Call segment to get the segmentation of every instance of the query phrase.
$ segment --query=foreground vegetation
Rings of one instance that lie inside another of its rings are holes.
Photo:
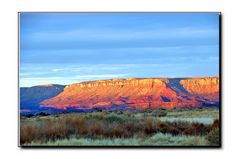
[[[123,111],[109,112],[100,110],[96,112],[88,113],[74,113],[50,115],[41,114],[36,116],[21,116],[20,135],[20,144],[24,146],[81,146],[93,146],[97,145],[102,146],[131,146],[142,146],[146,145],[159,146],[215,146],[219,145],[219,112],[217,108],[204,108],[202,109],[183,109],[165,110],[161,109],[157,110],[131,111]]]

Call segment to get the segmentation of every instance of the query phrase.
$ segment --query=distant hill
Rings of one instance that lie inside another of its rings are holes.
[[[219,77],[207,77],[205,78],[138,78],[122,79],[100,80],[96,81],[82,82],[66,86],[66,87],[58,85],[50,86],[48,87],[40,86],[28,88],[21,88],[21,108],[25,108],[25,106],[38,107],[40,101],[40,107],[42,108],[47,107],[65,110],[74,108],[83,110],[86,109],[99,108],[108,109],[112,108],[117,109],[126,109],[131,108],[135,109],[158,108],[192,107],[209,106],[219,106]]]
[[[57,95],[62,92],[63,92],[65,86],[61,85],[50,84],[46,85],[42,85],[30,87],[21,87],[20,90],[20,109],[23,110],[35,110],[39,109],[40,103],[45,100],[48,99],[49,99]]]

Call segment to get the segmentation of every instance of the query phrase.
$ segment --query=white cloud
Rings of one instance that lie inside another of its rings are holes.
[[[20,81],[20,87],[27,87],[36,85],[49,84],[59,84],[66,85],[79,82],[86,81],[94,80],[107,79],[118,78],[122,78],[127,77],[128,74],[97,74],[95,75],[77,75],[66,77],[61,77],[57,76],[53,77],[33,77],[21,78]]]
[[[62,68],[63,69],[53,69],[50,71],[56,72],[66,70]]]

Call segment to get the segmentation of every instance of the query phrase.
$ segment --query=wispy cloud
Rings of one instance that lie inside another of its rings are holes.
[[[61,68],[63,69],[53,69],[50,71],[57,72],[62,71],[66,69]]]
[[[143,40],[145,41],[150,40],[176,39],[195,38],[218,37],[218,30],[214,28],[206,27],[196,28],[198,27],[182,27],[180,28],[162,28],[158,29],[156,28],[151,30],[147,29],[121,29],[119,28],[115,29],[109,28],[97,30],[97,29],[91,30],[93,29],[82,29],[70,30],[55,32],[37,32],[26,35],[23,38],[23,40],[27,39],[33,42],[40,42],[43,44],[49,43],[72,42],[94,42],[99,41],[97,42],[107,41],[111,43],[115,41],[115,42],[128,41],[136,41]]]
[[[62,76],[47,77],[27,77],[21,78],[20,85],[22,87],[27,86],[31,86],[45,84],[50,84],[48,83],[55,84],[61,84],[65,85],[79,82],[86,81],[96,80],[103,79],[121,78],[127,77],[128,74],[96,74],[94,75],[77,75],[67,76],[67,78]]]
[[[21,86],[26,86],[49,83],[62,84],[68,84],[82,81],[113,78],[142,77],[175,77],[196,76],[217,75],[219,62],[219,15],[214,13],[203,14],[205,13],[191,14],[188,13],[182,14],[177,13],[173,14],[164,13],[160,14],[32,14],[21,14],[20,29],[20,82]]]

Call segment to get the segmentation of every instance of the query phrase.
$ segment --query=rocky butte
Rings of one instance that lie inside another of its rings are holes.
[[[86,82],[77,83],[66,86],[60,93],[53,97],[43,100],[39,103],[40,107],[47,107],[59,109],[67,109],[73,107],[79,109],[91,109],[96,107],[105,108],[110,108],[115,107],[119,109],[134,108],[134,109],[161,108],[189,107],[212,106],[219,106],[219,77],[206,77],[204,78],[137,78],[121,79],[101,80]]]

